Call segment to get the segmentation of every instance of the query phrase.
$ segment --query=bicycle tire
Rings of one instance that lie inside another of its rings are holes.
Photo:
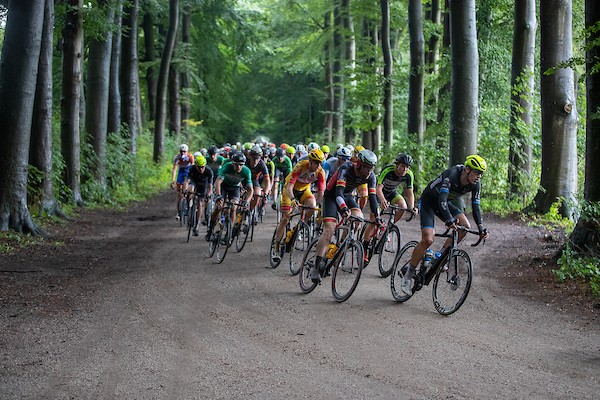
[[[184,196],[179,202],[179,209],[178,213],[179,217],[180,227],[183,227],[185,222],[186,222],[186,216],[187,214],[185,209],[186,207],[186,200]]]
[[[401,247],[401,233],[399,229],[396,225],[391,225],[386,230],[380,240],[376,245],[376,249],[378,254],[378,266],[381,277],[386,278],[391,274],[394,267],[394,262]]]
[[[211,258],[214,254],[218,245],[219,239],[217,235],[215,234],[214,233],[212,240],[211,239],[208,243],[208,257]]]
[[[217,243],[216,255],[217,263],[222,263],[224,259],[231,244],[231,223],[229,215],[227,215],[224,220],[223,229],[219,232],[218,245]]]
[[[250,230],[250,241],[253,242],[254,229],[255,223],[258,223],[258,219],[257,214],[258,211],[256,207],[251,213],[250,216],[250,223],[251,221]]]
[[[443,315],[449,315],[457,311],[464,303],[469,293],[472,282],[473,274],[472,262],[468,254],[462,250],[454,250],[452,257],[448,257],[440,266],[434,278],[432,294],[434,306],[439,313]],[[447,271],[443,266],[448,266]]]
[[[412,252],[419,242],[411,241],[404,245],[394,261],[394,265],[391,276],[390,284],[391,294],[396,302],[405,302],[413,296],[404,293],[401,289],[401,281],[404,273],[403,269],[408,263],[412,255]]]
[[[274,231],[271,242],[270,246],[269,255],[269,263],[271,268],[277,268],[280,264],[283,258],[284,253],[285,249],[284,245],[280,243],[279,248],[279,256],[280,256],[278,261],[273,258],[275,254],[275,240],[277,227]]]
[[[296,226],[294,234],[289,245],[289,266],[290,272],[293,276],[297,275],[301,271],[302,261],[304,257],[304,252],[306,252],[311,242],[310,229],[306,223],[300,220]]]
[[[242,251],[248,239],[250,231],[252,225],[251,224],[249,213],[247,210],[243,211],[241,222],[236,236],[236,249],[237,253]],[[244,221],[246,224],[250,223],[247,227],[247,231],[244,233],[243,231]]]
[[[191,213],[189,218],[188,219],[187,224],[188,226],[187,241],[189,244],[190,237],[193,229],[196,225],[197,211],[197,206],[196,201],[195,199],[191,208]]]
[[[302,261],[301,273],[298,274],[299,278],[299,285],[302,293],[307,294],[313,291],[317,287],[318,283],[313,282],[310,277],[310,269],[312,265],[314,265],[316,258],[316,250],[318,239],[314,239],[310,244],[307,250],[304,254]]]
[[[332,280],[332,292],[334,299],[338,302],[344,302],[354,293],[361,276],[364,264],[364,249],[362,244],[357,240],[351,240],[348,244],[341,249],[341,253],[337,255],[337,259],[333,267]]]

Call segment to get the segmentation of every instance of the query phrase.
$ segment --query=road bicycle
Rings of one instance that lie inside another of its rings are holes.
[[[340,232],[341,241],[330,243],[325,258],[325,267],[319,270],[322,278],[332,275],[332,294],[336,302],[344,302],[353,294],[360,279],[364,264],[364,250],[355,225],[365,222],[372,223],[360,217],[350,216],[341,220],[336,227],[336,231]],[[299,275],[299,283],[302,293],[308,294],[314,290],[318,284],[312,281],[310,277],[310,270],[316,261],[316,250],[318,239],[314,239],[309,246],[302,260],[302,269]]]
[[[188,208],[188,213],[189,215],[187,219],[187,225],[188,229],[187,238],[187,242],[189,242],[192,231],[197,228],[198,224],[198,213],[197,211],[199,206],[199,202],[202,201],[203,196],[195,192],[191,201],[191,205]]]
[[[470,257],[467,252],[458,248],[458,232],[461,231],[479,236],[479,231],[469,229],[460,225],[456,230],[448,230],[442,234],[436,234],[435,237],[451,238],[451,244],[438,259],[434,261],[432,266],[428,268],[421,263],[417,272],[414,276],[412,290],[413,295],[418,291],[422,289],[423,285],[428,285],[433,278],[432,294],[434,307],[441,315],[449,315],[457,311],[466,300],[472,283],[473,275],[473,267]],[[411,255],[418,242],[412,240],[403,247],[395,261],[390,284],[392,296],[398,302],[404,302],[413,297],[401,291],[401,281],[407,270]],[[477,246],[484,240],[480,237],[478,241],[470,246]]]
[[[360,235],[368,245],[365,250],[366,255],[365,268],[370,262],[374,255],[378,255],[378,267],[381,277],[386,278],[391,274],[398,251],[401,249],[402,237],[400,229],[394,222],[394,217],[396,210],[404,211],[410,214],[406,222],[410,221],[414,217],[414,213],[411,209],[401,208],[395,204],[389,206],[386,210],[381,213],[381,217],[385,220],[387,216],[387,221],[384,226],[372,231],[370,238],[365,238],[365,232],[368,225],[364,225]]]
[[[187,225],[187,218],[189,214],[189,193],[187,190],[183,191],[181,199],[179,201],[178,213],[180,225],[182,228],[186,223]]]
[[[313,237],[312,228],[306,217],[306,211],[311,210],[320,211],[319,208],[301,205],[298,206],[299,211],[291,214],[286,226],[285,232],[278,246],[278,251],[275,250],[277,228],[276,227],[272,237],[270,248],[270,267],[277,268],[282,261],[285,253],[289,253],[289,268],[292,275],[296,275],[300,272],[304,253],[308,248]],[[299,216],[297,224],[292,228],[292,220]]]
[[[266,213],[266,209],[265,207],[267,202],[268,196],[264,194],[263,194],[259,196],[258,195],[259,199],[255,208],[256,212],[253,219],[253,226],[254,224],[255,226],[258,221],[263,222],[263,218]],[[252,237],[251,240],[252,242]]]
[[[222,263],[232,242],[232,223],[230,213],[231,209],[235,204],[226,200],[216,220],[211,239],[209,242],[209,257],[216,256],[217,263]]]
[[[207,225],[214,210],[214,194],[210,193],[212,194],[206,198],[206,203],[204,209],[204,213],[202,225],[206,224]]]
[[[241,252],[245,245],[248,239],[251,229],[253,233],[252,217],[253,218],[252,212],[246,207],[241,207],[238,211],[236,217],[236,221],[233,227],[232,232],[232,238],[235,238],[236,248],[236,252]]]

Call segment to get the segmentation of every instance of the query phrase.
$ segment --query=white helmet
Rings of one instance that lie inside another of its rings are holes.
[[[196,151],[198,152],[193,153],[194,158],[201,156],[202,156],[202,153],[200,151]]]
[[[300,144],[296,147],[296,151],[301,153],[305,153],[306,151],[306,149],[304,145]]]
[[[336,155],[338,158],[342,158],[347,160],[351,158],[352,156],[352,150],[348,147],[342,147],[337,150]]]
[[[187,152],[188,150],[188,145],[186,144],[182,144],[179,146],[179,150],[182,151],[183,151]]]
[[[313,142],[310,142],[307,147],[307,148],[309,152],[315,149],[320,149],[320,147],[317,143]]]

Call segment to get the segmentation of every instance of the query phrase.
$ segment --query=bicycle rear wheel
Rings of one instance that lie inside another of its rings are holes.
[[[467,298],[472,282],[473,274],[472,263],[468,254],[462,250],[454,250],[452,257],[447,258],[439,268],[434,279],[432,292],[434,305],[437,311],[443,315],[450,315],[459,309]]]
[[[400,302],[405,302],[413,296],[404,293],[401,289],[401,282],[404,275],[413,251],[419,242],[414,241],[409,241],[401,250],[394,262],[391,277],[390,286],[392,295],[395,301]]]
[[[229,216],[226,216],[224,220],[223,226],[218,236],[218,244],[216,250],[216,258],[218,263],[222,263],[227,253],[228,249],[230,245],[231,237],[231,221]]]
[[[380,275],[384,278],[388,277],[391,273],[394,267],[394,262],[398,253],[401,248],[401,234],[399,228],[395,225],[390,225],[383,236],[377,244],[376,251],[378,254],[378,264]]]
[[[191,234],[193,230],[196,226],[197,221],[197,205],[195,200],[190,210],[190,215],[187,222],[188,225],[187,242],[189,242]]]
[[[301,271],[302,261],[304,257],[304,254],[308,249],[311,242],[310,230],[307,224],[301,221],[300,221],[296,227],[291,242],[288,246],[289,250],[289,268],[292,275],[297,275]]]
[[[186,222],[187,213],[187,209],[188,205],[185,197],[183,197],[179,202],[179,210],[178,214],[180,218],[179,220],[181,228],[182,227],[183,227],[185,222]]]
[[[342,253],[337,255],[337,259],[333,267],[332,280],[332,292],[334,299],[338,302],[346,301],[354,292],[362,274],[364,259],[364,250],[362,244],[358,241],[353,240],[348,243],[347,247],[341,249]]]
[[[303,259],[302,257],[301,271],[298,276],[299,276],[299,285],[302,293],[307,294],[311,292],[315,289],[318,284],[312,281],[310,277],[310,270],[312,266],[316,264],[316,251],[318,239],[314,239],[310,244],[304,254]]]

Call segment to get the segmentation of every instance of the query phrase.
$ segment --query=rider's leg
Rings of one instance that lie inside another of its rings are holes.
[[[393,199],[391,203],[394,204],[398,205],[401,209],[403,208],[405,209],[407,205],[405,200],[402,196],[398,195]],[[396,223],[401,219],[405,212],[405,211],[399,209],[395,212],[394,219],[394,223]]]

